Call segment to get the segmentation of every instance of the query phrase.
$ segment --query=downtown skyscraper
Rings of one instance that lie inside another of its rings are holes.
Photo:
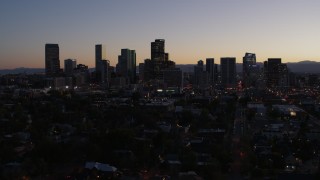
[[[69,76],[73,74],[73,72],[77,65],[77,63],[75,59],[68,59],[64,60],[64,71],[67,76]]]
[[[128,79],[130,83],[135,83],[136,81],[136,54],[135,50],[125,49],[121,49],[121,55],[118,56],[118,63],[116,68],[117,74]]]
[[[100,44],[96,44],[98,45],[95,45],[95,67],[96,73],[101,73],[101,71],[102,69],[101,70],[102,65],[101,61],[104,60],[106,60],[106,50],[105,45]]]
[[[256,55],[253,53],[246,53],[244,57],[243,58],[243,83],[244,87],[249,87],[254,85],[255,83],[255,78],[256,80],[255,74],[256,76],[257,72],[259,69],[256,64]]]
[[[215,69],[214,58],[207,58],[206,61],[206,71],[208,74],[209,83],[212,85],[214,85],[216,77],[215,76],[216,74]]]
[[[163,81],[163,70],[169,68],[175,68],[175,62],[169,60],[169,54],[165,52],[165,40],[163,39],[157,39],[153,42],[151,42],[151,59],[146,59],[144,62],[144,80],[146,81],[155,80],[159,81]]]
[[[165,40],[163,39],[157,39],[153,42],[151,42],[151,60],[157,61],[161,61],[162,62],[166,60],[166,55],[168,58],[168,54],[165,53]]]
[[[288,86],[289,83],[288,72],[289,74],[288,70],[287,65],[282,63],[281,60],[281,58],[269,58],[267,59],[269,60],[264,62],[264,66],[265,72],[264,70],[266,81],[267,79],[266,83],[267,87],[271,88],[272,87],[284,87]]]
[[[198,61],[196,66],[194,66],[194,87],[203,89],[207,87],[208,85],[208,78],[209,80],[208,72],[206,71],[204,71],[204,62],[201,60]]]
[[[95,44],[95,64],[96,82],[106,85],[110,84],[109,83],[109,73],[108,71],[110,64],[109,60],[106,59],[106,50],[105,46],[101,44],[97,44],[96,46]]]
[[[51,77],[58,76],[61,71],[60,68],[59,50],[59,45],[57,44],[46,44],[45,47],[45,73],[47,77]]]
[[[234,57],[223,57],[220,59],[221,69],[221,82],[223,86],[224,87],[228,88],[232,88],[236,87],[236,58]]]

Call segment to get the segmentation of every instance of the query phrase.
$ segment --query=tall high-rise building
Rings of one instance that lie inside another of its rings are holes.
[[[163,39],[157,39],[153,42],[151,42],[151,60],[158,61],[165,61],[166,57],[166,56],[168,57],[165,52],[165,40]]]
[[[64,70],[65,74],[69,76],[73,74],[73,70],[75,69],[77,64],[76,65],[76,60],[74,59],[68,59],[64,60]]]
[[[95,69],[97,73],[101,73],[101,62],[102,60],[106,60],[106,50],[105,45],[100,44],[96,44],[98,45],[95,45]]]
[[[267,81],[266,83],[267,87],[274,87],[278,86],[279,82],[279,67],[281,64],[281,58],[268,58],[268,62],[267,60],[264,64],[265,74]]]
[[[257,71],[256,60],[256,55],[253,53],[246,53],[244,57],[243,58],[243,84],[245,87],[249,87],[249,86],[253,85],[253,77],[256,71]]]
[[[101,65],[100,70],[101,68],[100,75],[100,82],[104,85],[108,86],[109,84],[110,79],[109,68],[110,64],[109,60],[101,60],[100,64],[101,63],[100,67]]]
[[[243,67],[246,69],[250,67],[251,66],[256,64],[256,55],[253,53],[246,53],[244,57],[243,58]]]
[[[204,64],[202,60],[199,60],[197,64],[194,68],[194,83],[195,87],[202,88],[202,89],[207,87],[209,79],[208,76],[208,72],[206,71],[204,71]]]
[[[207,58],[206,61],[206,72],[208,73],[209,79],[209,83],[212,85],[214,85],[215,79],[215,69],[214,58]]]
[[[289,72],[286,64],[282,64],[281,62],[281,58],[268,58],[268,61],[264,62],[264,66],[266,79],[267,81],[266,83],[267,87],[284,87],[289,85]]]
[[[155,80],[159,82],[163,81],[163,70],[169,68],[175,68],[175,64],[173,61],[169,60],[169,54],[165,52],[165,40],[163,39],[157,39],[153,42],[151,42],[151,59],[149,59],[145,60],[144,65],[144,80],[146,81]]]
[[[236,58],[234,57],[223,57],[220,59],[221,77],[221,82],[224,87],[228,87],[232,88],[236,87]]]
[[[108,82],[107,79],[109,62],[110,61],[106,60],[106,50],[105,45],[100,44],[96,44],[98,45],[95,45],[95,64],[96,82],[100,83],[105,84]]]
[[[57,76],[60,72],[60,65],[59,52],[59,48],[58,44],[46,44],[45,47],[45,73],[47,77],[52,77]]]
[[[118,61],[117,68],[116,70],[118,75],[120,75],[129,79],[130,83],[135,83],[136,81],[136,54],[135,50],[125,49],[121,49],[121,55],[118,56]]]
[[[195,77],[194,83],[195,85],[199,85],[200,83],[202,74],[204,70],[203,62],[204,61],[200,60],[198,61],[196,66],[194,66],[194,79]]]

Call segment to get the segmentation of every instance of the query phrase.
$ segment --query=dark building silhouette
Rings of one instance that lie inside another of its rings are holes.
[[[256,60],[256,55],[253,53],[246,53],[244,57],[243,58],[243,83],[244,87],[249,87],[253,85],[254,77],[252,76],[254,76],[257,69]]]
[[[282,64],[281,62],[281,58],[268,58],[268,61],[265,61],[264,64],[265,75],[266,79],[266,83],[267,87],[275,87],[279,86],[280,80],[281,69],[280,66]]]
[[[109,68],[110,66],[110,61],[108,60],[101,60],[101,69],[100,80],[101,84],[102,84],[108,87],[109,86],[110,78]]]
[[[214,85],[216,79],[215,78],[216,72],[215,74],[215,69],[214,58],[207,58],[206,61],[206,72],[208,73],[209,83],[212,85]]]
[[[289,70],[286,64],[281,63],[281,58],[269,58],[267,62],[266,60],[264,63],[264,71],[266,82],[267,87],[271,88],[274,87],[286,87],[290,85],[289,74],[290,76]]]
[[[76,60],[72,59],[68,59],[64,60],[64,71],[67,76],[71,76],[73,73],[73,72],[77,65]]]
[[[218,69],[218,65],[216,64],[214,64],[214,82],[218,82],[219,73]]]
[[[108,85],[109,74],[108,71],[110,64],[109,60],[106,59],[106,52],[105,45],[100,44],[96,44],[98,45],[95,45],[95,64],[96,82],[99,83],[106,85]]]
[[[143,66],[141,64],[142,69],[143,68],[143,72],[138,72],[143,74],[143,79],[145,82],[149,81],[153,79],[155,79],[154,71],[154,67],[153,63],[154,64],[152,60],[150,59],[145,59],[144,62]],[[140,68],[139,71],[141,70]]]
[[[167,68],[175,68],[175,64],[173,61],[169,60],[169,54],[165,52],[165,40],[163,39],[157,39],[153,42],[151,42],[151,59],[146,59],[144,63],[144,74],[143,74],[145,82],[149,81],[154,80],[161,82],[162,81],[163,83],[163,71]]]
[[[200,60],[198,61],[196,66],[194,66],[194,85],[196,85],[198,87],[201,83],[201,77],[203,72],[204,66],[203,67],[203,62],[204,61]]]
[[[195,87],[199,88],[203,88],[202,89],[207,87],[208,85],[208,79],[209,81],[208,72],[206,71],[204,71],[204,65],[202,60],[199,60],[197,64],[194,68],[194,83]]]
[[[87,66],[83,64],[79,64],[73,69],[73,73],[75,84],[75,86],[80,86],[87,85],[88,81],[89,83],[89,77],[90,79],[89,75],[89,73],[90,75],[89,70],[88,66]]]
[[[101,74],[102,66],[101,62],[102,60],[106,60],[106,50],[105,45],[100,44],[96,44],[98,45],[95,45],[95,69],[97,74]]]
[[[317,74],[309,74],[308,77],[308,86],[313,87],[320,85],[319,84],[319,78]]]
[[[279,74],[279,79],[278,86],[284,88],[284,87],[288,87],[289,85],[289,70],[286,64],[281,63],[278,68]]]
[[[168,59],[168,55],[169,54],[165,53],[165,40],[163,39],[157,39],[153,42],[151,42],[151,59],[155,61],[165,61],[167,56]]]
[[[236,58],[234,57],[223,57],[220,59],[221,79],[221,83],[224,87],[229,88],[234,88],[236,85]]]
[[[139,63],[139,81],[144,81],[144,63]]]
[[[167,87],[182,87],[182,77],[183,79],[182,70],[181,72],[180,68],[168,68],[163,70],[163,79],[166,86]]]
[[[118,56],[118,63],[116,69],[118,75],[124,77],[128,79],[130,83],[135,83],[136,81],[136,54],[135,50],[125,49],[121,49],[121,55]]]
[[[165,53],[165,61],[169,61],[169,53]]]
[[[292,72],[288,72],[289,82],[289,86],[292,87],[298,87],[298,81],[297,74]]]
[[[58,76],[60,73],[61,72],[60,67],[59,50],[59,48],[58,44],[46,44],[45,47],[45,73],[47,77],[51,77]]]

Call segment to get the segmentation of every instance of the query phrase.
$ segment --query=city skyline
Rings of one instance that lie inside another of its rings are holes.
[[[243,56],[247,51],[257,54],[257,62],[262,62],[270,58],[281,58],[283,62],[295,62],[305,60],[319,61],[320,57],[318,50],[320,39],[318,35],[320,28],[317,18],[320,14],[319,8],[320,2],[314,1],[299,1],[293,0],[258,2],[251,0],[241,1],[174,1],[154,2],[141,0],[137,1],[106,2],[102,1],[95,2],[75,1],[42,2],[33,0],[28,2],[10,1],[4,1],[0,8],[1,38],[0,53],[1,69],[22,67],[43,68],[45,56],[43,49],[44,44],[50,43],[59,44],[60,52],[60,67],[65,59],[76,59],[80,63],[95,67],[95,52],[94,47],[97,43],[106,45],[106,57],[110,62],[112,66],[116,65],[118,56],[123,48],[136,49],[138,64],[151,57],[150,50],[150,43],[155,39],[166,39],[166,51],[170,53],[170,59],[179,64],[195,64],[199,59],[227,57],[236,57],[238,64],[242,61]]]

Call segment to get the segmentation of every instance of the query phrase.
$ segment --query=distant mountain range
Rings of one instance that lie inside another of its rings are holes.
[[[9,69],[0,69],[0,75],[9,74],[20,74],[24,73],[29,74],[37,74],[44,73],[44,69],[42,68],[29,68],[19,67],[21,68]]]
[[[286,63],[291,72],[302,73],[320,73],[320,62],[307,60],[306,61],[294,62]],[[44,73],[44,69],[42,68],[28,68],[20,67],[22,68],[8,69],[0,69],[0,75],[9,74],[17,74],[21,73],[32,74],[39,73],[37,74]],[[195,64],[177,64],[176,67],[180,68],[183,72],[193,72]],[[236,66],[237,72],[242,72],[242,64],[237,62]],[[259,62],[260,63],[256,63],[262,67],[263,67],[263,63]],[[89,69],[90,72],[94,71],[94,67]]]
[[[301,62],[293,63],[287,63],[288,68],[293,72],[304,73],[320,73],[320,62],[312,61],[299,61]]]

